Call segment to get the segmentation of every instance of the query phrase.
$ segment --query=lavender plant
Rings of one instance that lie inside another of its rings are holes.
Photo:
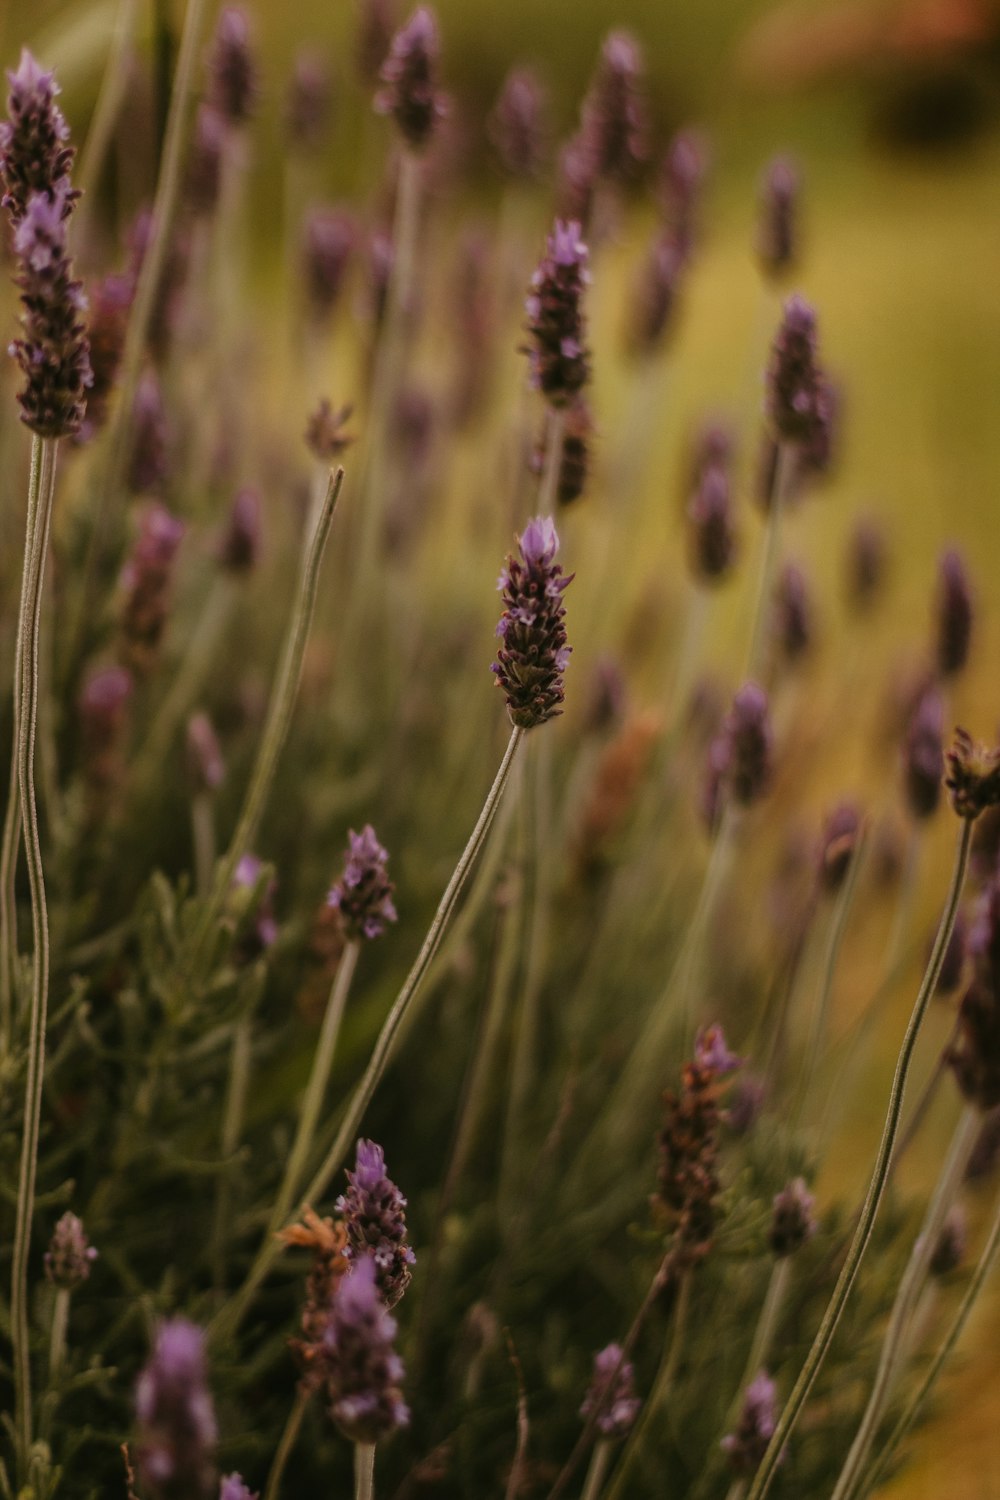
[[[313,1493],[623,1497],[826,1494],[860,1500],[889,1469],[989,1278],[1000,1236],[997,1208],[984,1235],[965,1201],[995,1174],[1000,1080],[1000,748],[948,728],[955,711],[988,728],[995,684],[970,688],[994,608],[968,536],[941,554],[927,629],[886,691],[882,639],[912,648],[903,611],[886,609],[886,526],[840,503],[869,479],[848,447],[845,478],[831,475],[842,406],[818,349],[819,312],[796,290],[776,309],[761,410],[717,416],[684,405],[713,214],[702,192],[709,152],[696,128],[658,139],[657,72],[631,33],[608,34],[555,168],[548,149],[559,100],[541,66],[513,65],[481,133],[504,170],[496,200],[461,177],[474,132],[445,91],[448,32],[430,8],[358,7],[355,78],[332,83],[328,57],[304,36],[287,79],[256,40],[263,13],[224,7],[207,37],[201,0],[189,0],[154,168],[115,175],[130,117],[109,73],[92,128],[83,208],[56,78],[26,50],[11,73],[0,155],[11,279],[5,303],[12,355],[0,439],[11,502],[1,536],[10,776],[0,863],[0,1173],[6,1185],[0,1302],[0,1492],[9,1497],[254,1500]],[[780,155],[765,170],[744,261],[767,291],[811,270],[800,230],[801,168]],[[269,240],[253,198],[273,98],[285,148]],[[363,188],[331,205],[323,172],[364,110]],[[877,1150],[859,1123],[882,1046],[898,1055]],[[152,110],[152,62],[124,10],[109,70],[133,37],[138,101]],[[938,835],[948,820],[957,846],[948,885]],[[840,537],[839,604],[822,553]],[[902,857],[888,858],[887,813],[904,827]],[[744,455],[762,453],[755,518]],[[870,683],[889,707],[870,725],[862,708]],[[685,447],[673,402],[700,435]],[[892,1018],[914,1005],[901,1045]]]

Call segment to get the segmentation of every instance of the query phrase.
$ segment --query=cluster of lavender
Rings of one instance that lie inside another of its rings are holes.
[[[53,1229],[29,1334],[0,1373],[17,1413],[9,1456],[21,1490],[46,1492],[62,1447],[68,1495],[113,1483],[89,1433],[102,1421],[125,1451],[129,1492],[140,1500],[256,1500],[231,1459],[272,1497],[328,1483],[353,1444],[357,1497],[371,1500],[375,1444],[406,1492],[566,1491],[591,1446],[586,1499],[682,1488],[666,1403],[703,1407],[703,1476],[684,1454],[683,1482],[703,1484],[727,1462],[737,1494],[760,1500],[785,1456],[804,1494],[839,1467],[847,1397],[817,1409],[810,1453],[791,1436],[805,1358],[845,1255],[854,1278],[880,1201],[845,1250],[808,1189],[818,1164],[819,1094],[835,1060],[827,1006],[856,882],[875,905],[899,886],[896,944],[882,986],[896,983],[917,923],[907,887],[946,787],[961,831],[957,883],[919,995],[959,996],[954,1030],[924,1102],[951,1072],[982,1127],[968,1172],[985,1178],[995,1164],[1000,1087],[1000,754],[962,731],[944,754],[951,699],[971,656],[976,599],[961,552],[943,553],[924,661],[891,697],[886,734],[899,758],[910,850],[879,830],[870,874],[861,856],[874,820],[850,797],[781,854],[770,901],[777,934],[751,933],[757,878],[740,887],[750,917],[723,907],[729,859],[774,842],[797,791],[793,691],[819,634],[808,573],[781,552],[783,515],[834,463],[840,396],[820,357],[816,310],[795,292],[784,302],[766,371],[760,468],[761,582],[750,656],[737,691],[679,675],[676,703],[637,706],[630,671],[604,653],[552,764],[523,733],[564,714],[569,646],[560,542],[550,511],[580,499],[617,435],[602,431],[586,298],[610,242],[628,229],[626,190],[651,185],[657,224],[623,308],[623,348],[639,414],[697,262],[707,145],[694,130],[673,136],[658,167],[640,43],[621,30],[606,37],[540,224],[551,226],[533,275],[518,232],[469,234],[446,280],[459,349],[437,315],[437,204],[466,142],[442,83],[440,28],[428,6],[397,26],[392,0],[366,0],[356,43],[368,103],[392,125],[385,189],[364,206],[308,202],[302,191],[334,115],[331,74],[322,55],[298,53],[284,104],[289,244],[307,317],[295,350],[295,397],[310,414],[298,466],[287,460],[257,386],[253,341],[238,315],[252,124],[264,90],[248,13],[224,7],[214,29],[170,223],[139,209],[125,267],[95,279],[88,304],[67,253],[73,153],[54,80],[26,52],[11,79],[0,164],[22,315],[21,417],[38,438],[74,437],[73,512],[56,542],[55,655],[40,666],[47,694],[37,727],[53,917],[43,950],[33,881],[31,973],[56,976],[38,1215],[72,1183],[82,1218],[66,1211]],[[392,867],[430,890],[463,799],[481,718],[461,669],[474,651],[482,688],[488,652],[465,596],[470,536],[509,533],[516,507],[517,549],[504,563],[494,673],[513,733],[479,819],[392,1004],[392,973],[421,902],[395,904],[388,852],[360,810],[376,787],[389,848],[407,817],[424,858]],[[737,433],[716,420],[703,428],[682,483],[690,571],[704,609],[753,546],[737,515]],[[505,79],[487,134],[511,184],[510,225],[547,178],[550,106],[539,76],[519,65]],[[332,585],[309,638],[336,484],[324,510],[316,478],[351,448],[354,405],[300,390],[327,367],[353,308],[361,357],[335,366],[355,373],[360,453]],[[39,1052],[19,1052],[27,1025],[16,849],[2,876],[0,1077],[40,1076]],[[779,286],[801,259],[799,169],[782,156],[763,175],[755,249],[764,281]],[[501,427],[512,505],[457,514],[443,483],[449,453],[484,452]],[[603,593],[583,514],[560,530],[601,614],[631,642],[652,634],[613,557]],[[864,518],[848,540],[846,590],[854,614],[870,622],[887,570],[883,532]],[[496,345],[517,343],[508,282],[525,286],[528,407],[506,422]],[[926,1264],[947,1295],[969,1252],[957,1175]],[[735,1390],[705,1376],[696,1329],[716,1322],[747,1359]],[[556,1395],[579,1402],[591,1309],[604,1327],[569,1458]],[[310,1257],[296,1336],[290,1293],[272,1273],[284,1248]],[[399,1135],[420,1267],[402,1194],[369,1132]],[[686,920],[674,982],[662,990],[658,932]],[[519,1440],[512,1431],[500,1327],[523,1389]],[[323,900],[331,831],[351,820],[343,868]],[[643,480],[649,434],[638,420],[619,456]],[[638,848],[642,884],[668,891],[647,921],[628,868]],[[270,605],[286,594],[291,613],[283,652],[272,651]],[[655,1194],[647,1201],[656,1096],[663,1097]],[[968,858],[982,890],[968,919],[959,907]],[[877,1323],[893,1293],[880,1281],[859,1315]],[[111,1406],[84,1430],[72,1427],[94,1390]],[[36,1347],[39,1318],[51,1318],[47,1386]],[[625,529],[633,572],[643,551],[636,508]],[[424,354],[448,365],[448,380],[422,384]],[[253,661],[278,659],[270,704]],[[685,886],[704,863],[702,895],[685,918]],[[301,556],[295,596],[271,572]],[[606,1085],[630,1050],[618,1111]],[[654,1323],[669,1327],[668,1353],[654,1366]],[[895,1119],[887,1133],[880,1194],[892,1174]],[[509,849],[502,801],[522,797]],[[131,545],[107,520],[130,503]],[[0,1097],[0,1154],[15,1137]],[[482,1022],[465,1003],[483,979]]]

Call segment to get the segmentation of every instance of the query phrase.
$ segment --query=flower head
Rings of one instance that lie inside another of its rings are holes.
[[[58,1288],[72,1290],[89,1277],[92,1262],[97,1258],[98,1251],[89,1244],[81,1219],[68,1210],[58,1221],[44,1259],[45,1272],[48,1279]]]
[[[332,887],[327,898],[327,905],[339,909],[348,937],[372,939],[383,934],[386,924],[398,920],[392,900],[394,886],[386,874],[388,854],[377,840],[373,827],[369,824],[364,827],[360,834],[350,830],[348,835],[349,845],[342,876]]]
[[[445,114],[445,100],[438,86],[440,43],[435,13],[428,6],[421,6],[395,35],[379,74],[384,86],[376,96],[375,107],[381,113],[391,115],[408,145],[416,151],[427,146],[438,122]]]
[[[776,1258],[785,1258],[795,1253],[812,1237],[816,1230],[815,1201],[803,1178],[799,1177],[791,1181],[773,1200],[771,1225],[769,1232],[769,1247]]]
[[[209,102],[230,125],[238,126],[249,120],[255,108],[258,92],[257,67],[253,52],[249,17],[244,9],[228,5],[220,14],[209,53]]]
[[[218,789],[225,777],[225,765],[218,739],[210,719],[205,712],[197,712],[188,720],[185,739],[185,763],[189,779],[195,791],[201,793],[211,793]]]
[[[18,267],[15,281],[21,293],[23,336],[10,345],[26,381],[18,396],[22,421],[38,436],[56,438],[75,435],[83,422],[86,393],[93,380],[83,316],[87,305],[81,283],[75,279],[66,244],[68,203],[72,197],[68,177],[61,177],[49,191],[31,192],[14,232],[14,249]]]
[[[235,1472],[221,1478],[218,1500],[259,1500],[258,1492],[251,1492],[239,1474]]]
[[[109,400],[117,377],[123,352],[129,312],[136,287],[129,275],[109,274],[91,288],[89,295],[89,312],[87,333],[92,380],[88,392],[84,419],[75,440],[82,443],[90,440],[106,421]]]
[[[605,38],[592,84],[583,105],[582,118],[582,133],[599,176],[612,180],[625,181],[632,177],[647,156],[648,120],[642,89],[644,64],[640,47],[634,37],[626,31],[614,31]]]
[[[507,75],[489,121],[489,134],[506,171],[514,178],[530,179],[539,176],[543,160],[546,133],[545,116],[547,103],[546,92],[535,72],[527,67],[515,67]]]
[[[555,559],[559,541],[552,518],[533,518],[519,538],[521,561],[511,555],[498,581],[505,609],[495,631],[501,642],[492,670],[505,695],[511,722],[519,728],[531,728],[561,713],[564,698],[563,677],[571,649],[567,644],[562,596],[573,576],[565,577]]]
[[[835,892],[842,886],[857,848],[862,829],[862,817],[855,803],[845,801],[837,805],[825,820],[821,839],[819,859],[819,877],[823,888],[830,893]]]
[[[121,582],[124,597],[121,618],[122,650],[128,664],[137,671],[148,671],[152,663],[168,617],[175,557],[185,531],[185,524],[157,501],[146,506],[141,515],[138,533],[122,573]]]
[[[968,1246],[968,1228],[964,1211],[960,1204],[955,1204],[947,1215],[939,1233],[928,1267],[931,1276],[939,1279],[948,1276],[960,1266],[966,1254]]]
[[[964,819],[974,820],[990,808],[1000,805],[1000,747],[991,748],[973,740],[966,730],[957,728],[953,745],[945,757],[945,784],[950,792],[953,806],[957,814]]]
[[[329,71],[322,58],[309,51],[300,51],[296,56],[285,103],[285,124],[290,146],[303,150],[313,150],[321,146],[330,120],[332,91]]]
[[[1000,875],[995,875],[980,898],[968,941],[968,948],[972,963],[972,978],[959,1007],[959,1033],[957,1042],[948,1049],[947,1057],[963,1096],[985,1113],[1000,1104]]]
[[[775,338],[767,373],[767,413],[776,438],[787,443],[803,444],[814,440],[826,417],[826,383],[817,360],[816,316],[812,307],[801,297],[793,294],[784,305],[782,320]]]
[[[630,342],[636,354],[650,354],[658,348],[671,331],[674,322],[682,276],[686,265],[686,254],[682,243],[674,232],[660,232],[651,248],[639,277],[636,294],[631,311]]]
[[[768,790],[773,772],[773,742],[767,693],[759,686],[751,681],[738,691],[720,730],[709,746],[703,800],[703,809],[710,827],[715,827],[726,795],[730,795],[737,804],[746,807],[757,801]]]
[[[353,413],[353,406],[346,404],[334,410],[329,399],[323,396],[308,419],[304,437],[307,446],[316,458],[323,462],[328,462],[342,453],[355,441],[354,435],[344,431]]]
[[[136,1452],[138,1476],[147,1500],[208,1500],[216,1478],[213,1458],[217,1435],[214,1407],[208,1387],[203,1330],[181,1317],[160,1324],[152,1354],[137,1383],[135,1401],[139,1430]]]
[[[386,1173],[383,1149],[370,1140],[358,1140],[355,1170],[346,1172],[350,1188],[338,1198],[335,1207],[345,1220],[349,1245],[344,1253],[352,1260],[367,1255],[374,1260],[378,1290],[388,1308],[395,1306],[409,1285],[415,1254],[406,1241],[405,1198]]]
[[[937,604],[937,629],[936,652],[938,670],[943,678],[956,676],[963,669],[968,657],[973,621],[973,612],[971,590],[967,571],[961,554],[952,548],[942,556],[939,568],[939,588]]]
[[[883,586],[887,564],[887,546],[884,533],[879,525],[870,517],[861,517],[855,525],[850,537],[846,555],[846,584],[848,600],[859,613],[865,613],[876,600]]]
[[[768,164],[762,181],[756,247],[763,270],[767,276],[777,279],[793,266],[798,256],[800,176],[795,164],[786,157],[779,156]]]
[[[255,854],[247,853],[242,856],[237,865],[232,879],[232,890],[237,899],[243,893],[259,890],[259,898],[248,925],[241,931],[236,953],[237,961],[247,963],[259,957],[274,945],[278,935],[278,925],[274,915],[274,899],[277,886],[273,877],[263,880],[265,865]],[[241,914],[246,915],[247,909],[244,902]]]
[[[329,319],[339,299],[348,265],[357,242],[357,228],[351,216],[342,210],[323,207],[311,210],[304,223],[302,258],[305,288],[311,311],[318,320]]]
[[[582,303],[583,291],[589,279],[587,268],[588,251],[578,222],[557,220],[547,242],[547,251],[532,278],[525,306],[528,317],[527,329],[533,341],[528,350],[531,383],[552,406],[559,408],[572,403],[589,379],[590,365]]]
[[[905,790],[908,804],[914,817],[921,820],[931,816],[939,804],[944,766],[942,741],[944,709],[940,694],[933,688],[928,688],[920,696],[912,713],[903,746],[903,765]]]
[[[706,140],[695,130],[682,130],[675,135],[669,144],[664,160],[661,176],[661,193],[666,221],[670,226],[672,239],[685,262],[690,259],[694,245],[697,227],[696,216],[709,163],[709,154]]]
[[[592,1380],[579,1412],[585,1420],[596,1412],[596,1426],[603,1438],[618,1440],[625,1438],[633,1428],[642,1404],[635,1394],[633,1365],[625,1359],[620,1345],[613,1342],[594,1356]]]
[[[376,1267],[371,1257],[358,1258],[349,1274],[338,1280],[322,1342],[322,1370],[332,1418],[349,1441],[374,1444],[408,1422],[410,1417],[399,1387],[405,1370],[393,1347],[397,1326],[381,1299],[376,1282]]]
[[[69,128],[55,100],[60,91],[52,73],[41,68],[26,47],[21,54],[18,68],[6,74],[10,88],[7,102],[8,119],[0,124],[0,182],[4,190],[1,202],[15,226],[25,217],[32,194],[40,193],[54,197],[59,184],[65,184],[65,191],[61,194],[59,210],[63,218],[70,211],[75,194],[69,189],[69,174],[75,152],[69,144]]]
[[[730,481],[727,468],[717,462],[702,467],[696,490],[688,503],[689,539],[693,570],[700,582],[718,583],[727,575],[735,558],[736,538],[733,521]]]
[[[763,1458],[776,1426],[776,1386],[765,1371],[761,1371],[745,1390],[740,1420],[735,1432],[723,1438],[721,1445],[736,1473],[745,1476],[753,1474]]]
[[[234,496],[226,522],[217,544],[217,555],[220,566],[227,572],[243,575],[252,571],[256,565],[260,555],[262,523],[262,498],[259,490],[252,486],[244,486]]]

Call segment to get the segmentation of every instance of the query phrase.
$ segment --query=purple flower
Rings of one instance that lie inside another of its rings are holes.
[[[708,147],[702,136],[694,130],[683,130],[674,136],[667,149],[661,175],[661,192],[665,217],[671,228],[673,240],[685,262],[691,257],[696,234],[696,214],[708,166]]]
[[[593,432],[593,419],[588,405],[583,397],[566,410],[556,486],[556,498],[560,506],[570,504],[583,494],[587,485],[590,463],[590,443]]]
[[[344,430],[353,413],[353,407],[348,403],[334,410],[328,398],[323,397],[309,417],[304,436],[307,447],[321,462],[328,462],[346,450],[356,439]]]
[[[69,143],[69,128],[55,100],[60,91],[52,73],[43,70],[25,47],[16,70],[6,72],[10,90],[7,102],[8,120],[0,124],[0,178],[4,191],[1,202],[15,226],[25,217],[31,195],[38,193],[53,197],[61,187],[60,212],[64,218],[70,211],[75,194],[69,188],[69,174],[75,152]]]
[[[405,1369],[393,1346],[397,1325],[382,1301],[376,1282],[376,1265],[370,1257],[357,1259],[350,1273],[339,1280],[331,1305],[319,1356],[332,1418],[349,1441],[373,1444],[409,1422],[409,1413],[400,1389]]]
[[[793,1180],[773,1198],[772,1217],[768,1239],[770,1248],[774,1256],[779,1259],[788,1257],[798,1251],[816,1232],[815,1201],[802,1177]]]
[[[671,330],[677,305],[679,288],[686,261],[684,248],[676,233],[659,233],[648,255],[638,280],[631,315],[630,339],[634,352],[648,355],[657,349]]]
[[[257,70],[252,48],[250,22],[247,14],[241,7],[226,7],[221,12],[210,49],[208,62],[209,78],[208,101],[234,127],[245,123],[253,113],[258,93]]]
[[[296,56],[285,104],[285,125],[291,147],[303,150],[315,150],[322,145],[330,120],[332,92],[329,71],[323,59],[308,51],[300,51]]]
[[[259,957],[271,947],[277,939],[278,927],[274,914],[275,879],[271,878],[261,885],[261,879],[264,868],[263,862],[254,854],[248,853],[241,858],[236,867],[233,877],[232,886],[236,894],[260,888],[259,900],[248,929],[242,933],[236,951],[237,962],[246,964]]]
[[[611,180],[628,181],[635,173],[647,156],[648,120],[642,90],[643,60],[641,50],[635,38],[627,31],[613,31],[604,41],[596,71],[582,109],[582,134],[599,176]]]
[[[342,876],[332,887],[327,898],[327,904],[339,910],[348,936],[356,941],[361,938],[372,939],[382,935],[387,924],[398,919],[392,899],[394,888],[386,873],[388,854],[378,841],[373,828],[369,823],[359,834],[350,829],[348,836],[349,845]]]
[[[774,603],[773,630],[782,653],[788,663],[795,661],[807,652],[813,640],[814,629],[812,600],[805,573],[798,564],[790,561],[784,564],[778,582]]]
[[[762,182],[756,248],[763,270],[769,277],[778,278],[791,268],[798,256],[798,215],[800,191],[800,176],[795,164],[785,157],[778,156],[768,164]]]
[[[946,1216],[928,1266],[930,1275],[936,1278],[942,1278],[948,1276],[960,1266],[967,1252],[968,1230],[965,1214],[961,1204],[955,1204]]]
[[[991,748],[974,741],[967,731],[959,727],[955,732],[955,741],[945,757],[946,765],[945,784],[949,789],[954,810],[960,817],[975,821],[983,813],[1000,804],[1000,747]]]
[[[320,206],[309,213],[304,223],[302,258],[305,288],[311,311],[321,321],[329,317],[339,298],[347,268],[357,240],[357,230],[352,216],[341,210]]]
[[[220,193],[222,168],[229,126],[223,113],[214,104],[202,103],[197,109],[185,177],[185,203],[195,217],[209,217],[216,209]]]
[[[159,380],[151,368],[143,372],[134,397],[132,411],[132,440],[126,480],[129,491],[136,496],[161,493],[169,473],[168,449],[170,433]]]
[[[786,301],[781,322],[773,346],[767,373],[767,413],[777,439],[789,443],[803,444],[813,440],[825,417],[825,381],[817,361],[816,315],[811,306],[795,294]]]
[[[261,543],[262,498],[258,489],[246,485],[238,491],[233,500],[227,521],[217,544],[217,556],[221,567],[230,573],[245,574],[252,571],[259,559]]]
[[[152,1356],[138,1379],[135,1400],[139,1431],[136,1447],[137,1471],[145,1500],[207,1500],[215,1483],[214,1453],[217,1431],[211,1394],[208,1389],[203,1330],[185,1319],[180,1318],[160,1323]]]
[[[14,233],[14,249],[18,265],[15,281],[21,294],[23,335],[9,346],[26,380],[18,396],[22,421],[38,436],[56,438],[74,435],[80,427],[85,413],[85,392],[93,382],[88,343],[82,317],[87,305],[81,283],[75,279],[66,246],[67,214],[71,195],[68,178],[62,177],[47,191],[31,193]]]
[[[586,1420],[596,1411],[596,1427],[604,1438],[618,1440],[625,1438],[634,1425],[642,1405],[634,1390],[634,1366],[624,1359],[621,1346],[613,1342],[594,1356],[592,1381],[580,1409],[580,1416]]]
[[[698,580],[707,583],[722,581],[731,568],[736,549],[729,475],[723,464],[714,463],[703,467],[697,487],[688,505],[687,514],[690,525],[689,536],[692,565]]]
[[[514,178],[528,179],[538,177],[543,163],[546,133],[545,120],[547,101],[545,90],[534,70],[527,67],[515,67],[507,75],[489,121],[489,135],[507,172]]]
[[[746,1389],[739,1423],[735,1432],[723,1438],[721,1444],[735,1472],[744,1476],[753,1475],[763,1458],[776,1426],[776,1386],[765,1371],[761,1371]]]
[[[871,608],[884,583],[887,561],[887,547],[884,533],[879,525],[870,517],[861,517],[856,523],[850,537],[846,555],[846,586],[849,601],[861,614]]]
[[[522,561],[510,555],[498,582],[505,608],[495,632],[501,642],[492,669],[505,695],[511,723],[520,728],[531,728],[561,713],[564,699],[563,678],[571,649],[567,644],[562,596],[572,577],[563,577],[561,566],[554,561],[559,542],[553,521],[549,517],[531,520],[519,539]]]
[[[121,618],[122,649],[128,664],[141,673],[150,669],[168,617],[175,557],[185,530],[184,524],[156,501],[144,508],[140,518],[139,531],[121,576],[121,583],[124,597]]]
[[[109,399],[117,378],[124,347],[128,316],[136,287],[130,275],[109,274],[92,287],[89,298],[90,305],[87,331],[92,379],[88,392],[84,419],[76,436],[77,443],[89,441],[106,422]]]
[[[720,1077],[735,1071],[742,1066],[743,1059],[729,1050],[722,1027],[717,1022],[700,1029],[696,1036],[694,1048],[694,1060],[698,1068],[709,1071]]]
[[[89,1244],[81,1219],[68,1210],[58,1221],[44,1259],[45,1272],[48,1279],[59,1289],[73,1290],[89,1277],[92,1262],[99,1256],[97,1250]]]
[[[590,367],[582,305],[583,290],[590,278],[587,271],[588,249],[582,238],[579,222],[557,220],[547,242],[547,251],[532,278],[525,306],[528,317],[527,329],[534,341],[528,350],[531,382],[555,408],[572,403],[589,379]]]
[[[437,123],[445,115],[445,102],[438,86],[440,44],[435,13],[428,7],[422,5],[393,37],[389,53],[379,72],[384,86],[376,95],[375,106],[380,113],[391,115],[408,145],[414,150],[421,150],[429,143]]]
[[[709,746],[703,801],[703,809],[710,827],[715,827],[727,792],[740,806],[750,806],[768,790],[773,772],[773,746],[767,693],[754,682],[744,685],[737,693],[721,729]]]
[[[239,1474],[234,1472],[228,1476],[224,1476],[221,1480],[218,1500],[259,1500],[258,1492],[251,1492]]]
[[[369,86],[374,85],[390,47],[394,26],[394,0],[361,0],[356,47],[357,63],[362,82]]]
[[[841,802],[826,818],[823,829],[819,859],[819,878],[824,889],[832,893],[837,891],[843,884],[856,850],[862,827],[862,818],[857,806],[850,802]]]
[[[994,876],[980,898],[969,938],[968,948],[972,963],[972,980],[959,1006],[959,1041],[948,1050],[947,1058],[963,1096],[985,1113],[1000,1104],[1000,876]]]
[[[912,714],[903,745],[903,767],[906,798],[912,815],[919,820],[929,818],[939,805],[944,767],[942,738],[943,733],[944,707],[939,693],[933,688],[928,688],[920,695]]]
[[[937,667],[942,677],[949,678],[958,674],[965,665],[968,657],[973,620],[972,596],[967,571],[961,554],[952,548],[941,557],[939,568],[939,586],[936,618],[937,630],[936,651]]]
[[[196,792],[215,792],[221,784],[225,775],[225,765],[219,743],[210,719],[206,713],[198,712],[189,719],[186,730],[185,751],[186,767],[191,784]]]
[[[108,788],[116,781],[121,769],[121,751],[126,725],[128,705],[133,689],[133,680],[129,672],[117,665],[94,670],[86,677],[78,699],[78,710],[84,774],[92,789],[98,791]]]
[[[370,1140],[358,1140],[355,1170],[346,1172],[350,1188],[336,1200],[335,1208],[344,1217],[348,1238],[345,1254],[351,1261],[368,1255],[374,1260],[378,1290],[388,1308],[394,1307],[409,1285],[415,1254],[406,1241],[405,1198],[386,1173],[382,1148]]]

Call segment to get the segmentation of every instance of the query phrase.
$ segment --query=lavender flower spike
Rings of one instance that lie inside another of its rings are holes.
[[[219,17],[209,56],[209,103],[230,125],[238,126],[248,121],[254,110],[258,93],[257,70],[253,53],[249,18],[243,8],[232,6],[224,8]]]
[[[251,1492],[239,1474],[235,1472],[221,1479],[219,1494],[219,1500],[260,1500],[257,1492]]]
[[[641,85],[644,66],[641,51],[635,38],[626,31],[614,31],[605,38],[593,82],[583,106],[582,119],[583,135],[599,176],[609,180],[625,181],[632,177],[647,155],[648,121]]]
[[[826,383],[817,360],[816,316],[812,307],[800,296],[792,295],[784,305],[782,320],[775,338],[767,373],[767,412],[775,437],[782,442],[804,444],[814,439],[826,420],[827,408]]]
[[[519,539],[523,562],[510,555],[499,581],[505,609],[495,631],[501,642],[492,670],[505,695],[511,723],[520,728],[531,728],[561,713],[564,698],[563,677],[571,649],[567,644],[562,594],[573,578],[563,576],[561,567],[554,561],[559,542],[552,518],[536,518],[529,523]]]
[[[55,100],[60,91],[52,73],[43,70],[25,47],[16,70],[7,73],[10,90],[7,102],[8,120],[0,124],[0,184],[4,190],[1,202],[15,226],[25,217],[31,196],[37,192],[52,196],[58,184],[65,183],[66,189],[61,208],[64,215],[69,213],[76,194],[69,190],[68,176],[75,152],[69,144],[69,128]]]
[[[373,1444],[409,1422],[409,1412],[399,1387],[404,1374],[402,1362],[392,1346],[397,1325],[383,1304],[376,1285],[376,1267],[371,1257],[358,1260],[350,1274],[339,1280],[323,1339],[321,1356],[325,1387],[333,1420],[348,1439],[357,1443]]]
[[[721,1445],[736,1473],[745,1476],[753,1474],[760,1463],[776,1427],[776,1386],[765,1371],[761,1371],[746,1389],[740,1420],[735,1432],[723,1438]]]
[[[939,567],[939,585],[937,605],[937,664],[940,675],[945,678],[953,677],[963,669],[968,658],[973,621],[972,595],[968,575],[962,555],[956,549],[950,549],[942,556]]]
[[[544,155],[546,95],[543,86],[532,69],[525,67],[515,67],[506,76],[499,97],[489,120],[489,136],[508,174],[514,178],[531,179],[539,176]]]
[[[383,1149],[370,1140],[358,1140],[355,1171],[346,1173],[350,1185],[346,1193],[338,1197],[335,1208],[344,1217],[348,1238],[345,1254],[350,1261],[370,1255],[375,1265],[378,1290],[388,1308],[395,1307],[411,1281],[410,1269],[416,1258],[412,1248],[406,1243],[405,1198],[386,1173]]]
[[[22,421],[39,437],[60,438],[77,433],[85,413],[85,392],[92,383],[89,347],[81,316],[87,305],[80,281],[75,280],[66,245],[66,217],[70,196],[69,178],[61,178],[49,192],[32,192],[15,232],[14,247],[18,262],[16,281],[24,310],[21,320],[23,335],[10,346],[26,380],[18,396]]]
[[[802,1177],[793,1180],[773,1198],[771,1226],[769,1232],[769,1246],[776,1258],[787,1258],[801,1248],[816,1232],[815,1201]]]
[[[372,939],[383,934],[387,923],[397,921],[397,914],[392,901],[393,883],[386,876],[387,852],[379,843],[370,823],[359,834],[349,830],[349,847],[342,876],[333,886],[327,897],[327,905],[339,909],[348,936],[355,940],[362,938]]]
[[[771,161],[765,172],[760,195],[760,216],[757,233],[756,248],[764,273],[771,278],[780,278],[796,261],[798,253],[798,213],[800,190],[800,177],[795,164],[785,157],[779,156]]]
[[[436,16],[430,8],[422,5],[394,36],[389,53],[379,73],[384,86],[376,96],[375,107],[381,113],[391,115],[408,145],[417,152],[428,145],[438,121],[445,113],[445,102],[437,85],[440,45]]]
[[[98,1252],[89,1243],[81,1220],[71,1212],[66,1211],[56,1225],[49,1247],[44,1256],[45,1273],[50,1282],[60,1289],[72,1290],[89,1278],[91,1263],[97,1258]]]
[[[208,1500],[215,1484],[214,1452],[217,1436],[215,1414],[207,1382],[203,1330],[180,1317],[160,1324],[152,1356],[138,1379],[135,1398],[139,1432],[136,1449],[137,1467],[144,1500]]]
[[[547,251],[532,278],[525,306],[528,317],[527,328],[534,342],[528,349],[531,382],[556,409],[570,405],[588,381],[590,372],[589,352],[585,343],[585,322],[582,309],[582,294],[590,278],[587,270],[588,250],[583,240],[579,222],[557,220],[547,242]]]
[[[580,1410],[581,1418],[587,1419],[596,1411],[596,1427],[603,1437],[612,1440],[626,1438],[634,1425],[642,1405],[634,1390],[634,1366],[623,1358],[623,1349],[613,1342],[594,1356],[592,1381]]]

